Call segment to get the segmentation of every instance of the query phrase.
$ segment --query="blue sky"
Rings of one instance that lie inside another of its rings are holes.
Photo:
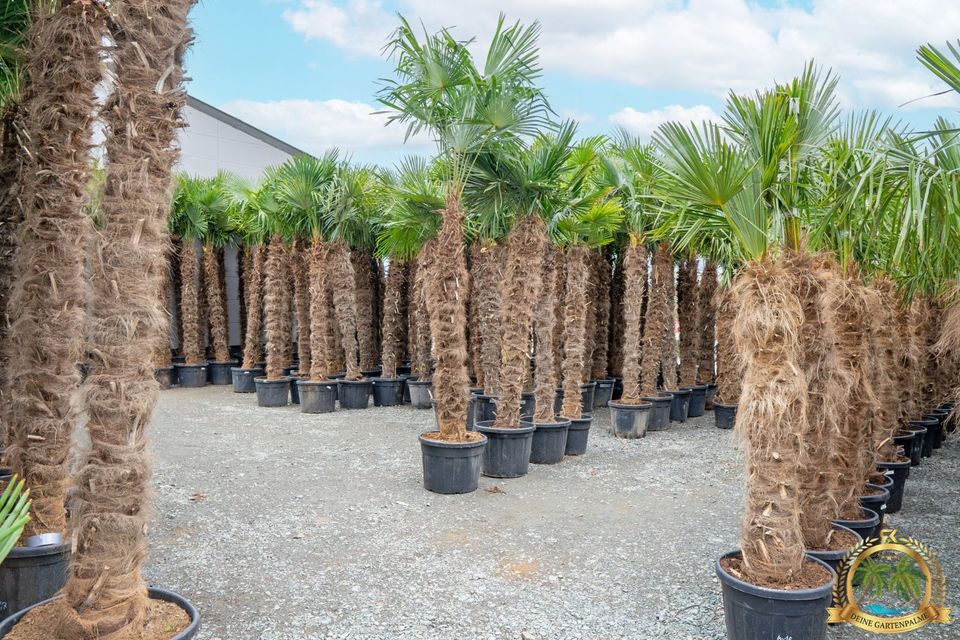
[[[556,112],[579,121],[582,134],[608,132],[621,125],[645,137],[665,120],[699,120],[719,117],[727,91],[747,92],[795,75],[810,57],[835,70],[841,77],[838,94],[844,109],[878,109],[919,127],[928,126],[937,115],[956,116],[960,103],[954,96],[931,98],[903,107],[899,105],[943,88],[914,59],[914,48],[927,41],[941,43],[960,37],[960,4],[931,0],[827,0],[746,2],[742,0],[531,0],[453,2],[447,0],[203,0],[192,15],[197,40],[187,62],[191,93],[313,154],[336,145],[359,161],[390,164],[406,153],[429,153],[427,140],[404,145],[399,127],[384,128],[374,98],[379,78],[390,76],[391,64],[379,53],[400,11],[413,22],[422,22],[429,30],[451,26],[458,37],[477,37],[479,53],[502,9],[510,20],[542,21],[543,85]]]

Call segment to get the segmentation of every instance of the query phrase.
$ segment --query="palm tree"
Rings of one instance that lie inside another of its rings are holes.
[[[225,295],[222,283],[222,273],[221,256],[223,248],[234,241],[234,232],[230,218],[230,200],[224,186],[229,177],[221,172],[213,179],[196,179],[199,183],[199,189],[187,191],[198,200],[185,205],[197,207],[206,221],[201,238],[203,289],[206,297],[209,325],[210,345],[213,357],[212,365],[232,365],[229,347],[229,335],[227,319]]]
[[[96,101],[95,89],[102,79],[99,57],[103,32],[102,12],[80,2],[66,2],[56,12],[40,14],[27,33],[22,69],[26,90],[22,98],[25,159],[20,177],[24,220],[17,228],[15,245],[19,248],[13,263],[12,281],[7,304],[10,326],[5,348],[8,365],[7,390],[7,436],[6,463],[30,486],[33,496],[33,518],[27,525],[27,534],[66,531],[65,491],[68,474],[68,457],[78,405],[72,400],[80,380],[77,365],[82,357],[85,313],[84,258],[91,222],[83,208],[91,173],[88,159]]]
[[[203,331],[200,318],[200,293],[203,280],[200,275],[197,245],[206,234],[209,220],[200,204],[204,194],[207,190],[203,180],[182,175],[177,178],[176,189],[169,221],[170,233],[180,244],[180,299],[181,307],[180,311],[183,333],[180,337],[181,349],[187,366],[197,366],[205,364],[204,347],[202,341]]]
[[[192,38],[186,22],[192,0],[179,0],[157,7],[130,0],[111,4],[111,57],[116,69],[113,89],[102,115],[106,128],[106,185],[101,207],[104,220],[91,261],[91,291],[88,347],[91,369],[83,390],[90,442],[75,480],[70,513],[73,536],[73,555],[63,599],[44,613],[52,636],[71,640],[94,635],[139,635],[146,624],[148,605],[147,587],[140,570],[146,555],[147,505],[151,485],[145,434],[158,394],[150,352],[141,346],[157,340],[165,333],[167,320],[159,294],[167,237],[168,195],[172,166],[177,156],[175,141],[181,124],[180,111],[186,100],[181,69],[182,57]],[[85,59],[94,70],[100,63],[99,49],[101,33],[97,33],[96,46]],[[73,6],[89,12],[88,3]]]
[[[463,242],[465,214],[460,200],[475,158],[495,142],[534,132],[544,120],[547,105],[533,83],[539,75],[536,41],[540,26],[504,28],[504,19],[500,17],[482,72],[475,67],[465,43],[456,41],[446,30],[420,40],[404,19],[387,46],[396,61],[396,79],[386,82],[378,98],[390,112],[390,122],[406,123],[408,136],[428,130],[437,142],[446,192],[439,233],[425,243],[421,268],[425,270],[425,297],[436,356],[434,388],[441,439],[462,441],[470,439],[465,429],[469,387],[466,360],[465,306],[468,278]]]

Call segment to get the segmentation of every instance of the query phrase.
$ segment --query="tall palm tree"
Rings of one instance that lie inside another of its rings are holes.
[[[437,142],[444,173],[446,205],[441,213],[442,223],[437,235],[424,245],[425,295],[436,356],[434,389],[441,440],[468,440],[465,429],[469,384],[466,362],[465,304],[468,279],[463,241],[465,216],[462,204],[462,193],[476,157],[496,141],[534,132],[543,121],[548,107],[534,84],[540,73],[537,61],[538,24],[525,28],[518,24],[505,28],[502,16],[492,39],[482,72],[474,64],[466,43],[456,41],[447,30],[419,39],[404,19],[387,46],[394,58],[396,79],[386,82],[378,99],[390,110],[389,121],[407,124],[408,135],[428,130]]]
[[[12,269],[13,279],[7,304],[10,326],[5,348],[8,364],[8,390],[6,463],[27,482],[33,494],[33,517],[27,526],[27,533],[66,532],[65,492],[68,475],[68,457],[78,404],[72,400],[80,379],[77,364],[82,356],[85,312],[84,259],[91,222],[83,208],[90,171],[88,156],[96,107],[95,87],[102,81],[99,58],[103,28],[103,11],[80,2],[66,2],[56,12],[41,14],[28,30],[22,69],[26,90],[22,99],[25,153],[21,179],[24,218],[16,233],[17,254]]]
[[[204,332],[201,322],[201,294],[203,281],[196,247],[207,233],[207,226],[210,221],[202,205],[204,194],[210,193],[205,180],[182,175],[176,178],[176,189],[168,224],[170,232],[180,245],[180,312],[183,335],[179,336],[182,352],[187,365],[198,365],[206,362],[202,337]]]
[[[187,191],[199,199],[186,205],[198,207],[206,220],[201,241],[203,288],[206,298],[209,326],[210,346],[215,364],[226,364],[231,362],[229,347],[229,333],[225,294],[223,286],[221,253],[224,247],[234,241],[235,236],[230,217],[230,199],[225,188],[225,184],[229,177],[221,172],[213,179],[194,179],[199,181],[199,189]]]

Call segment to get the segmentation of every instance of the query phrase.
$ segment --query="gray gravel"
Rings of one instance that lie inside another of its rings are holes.
[[[636,639],[707,640],[724,638],[720,589],[713,570],[715,557],[735,547],[743,488],[741,459],[728,432],[715,429],[709,416],[630,442],[608,435],[609,412],[598,410],[587,455],[552,466],[532,466],[528,476],[510,481],[482,478],[479,491],[466,496],[438,496],[422,490],[418,433],[433,428],[432,412],[403,407],[303,416],[297,407],[260,409],[253,396],[233,394],[228,387],[164,391],[153,424],[157,516],[151,532],[152,556],[147,572],[150,582],[183,593],[200,608],[204,624],[198,640],[306,640],[318,638]],[[960,612],[960,550],[955,539],[960,518],[960,447],[953,441],[911,474],[902,512],[888,519],[892,525],[933,545],[951,582],[949,606]],[[914,639],[960,638],[957,626],[933,625],[909,635]],[[831,638],[876,638],[847,628],[831,631]]]

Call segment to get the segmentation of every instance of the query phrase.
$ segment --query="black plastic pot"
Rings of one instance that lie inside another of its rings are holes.
[[[475,395],[474,422],[483,422],[495,420],[496,416],[496,404],[497,396],[489,395],[479,393]]]
[[[256,391],[255,378],[264,376],[264,370],[259,368],[246,369],[234,366],[231,370],[233,389],[234,393],[253,393]]]
[[[532,416],[523,416],[521,420],[521,425],[535,427],[531,447],[530,462],[536,464],[556,464],[563,460],[566,448],[567,435],[570,425],[570,421],[560,417],[556,423],[535,423]]]
[[[483,393],[483,387],[473,387],[470,391],[467,413],[466,428],[469,431],[475,431],[476,411],[476,396]]]
[[[487,437],[487,445],[483,452],[481,460],[481,472],[484,476],[502,478],[514,478],[526,475],[529,464],[535,427],[530,424],[520,426],[516,428],[499,428],[493,426],[493,421],[476,421],[475,429]]]
[[[336,404],[338,383],[334,381],[313,381],[305,379],[295,381],[295,385],[298,389],[301,413],[314,414],[335,412]]]
[[[416,409],[429,409],[432,405],[432,381],[408,380],[407,385],[409,391],[411,403]]]
[[[616,437],[628,439],[634,439],[643,438],[646,434],[649,415],[653,405],[647,401],[640,404],[624,404],[610,400],[608,404],[610,409],[612,433]]]
[[[595,399],[595,395],[597,384],[596,382],[590,382],[580,386],[581,392],[581,402],[582,412],[585,413],[592,411],[594,407]]]
[[[937,426],[934,431],[933,443],[932,444],[933,449],[940,449],[943,443],[946,429],[945,424],[950,412],[946,410],[934,409],[928,413],[924,413],[922,417],[937,420]]]
[[[736,420],[737,404],[730,405],[714,402],[714,406],[715,424],[718,429],[733,429]]]
[[[845,530],[851,533],[857,537],[857,541],[849,548],[837,550],[815,550],[807,549],[806,554],[815,558],[829,565],[834,572],[838,569],[839,565],[852,548],[859,544],[863,539],[861,535],[855,531],[844,526],[834,523],[832,526],[834,530]]]
[[[670,409],[670,420],[673,422],[678,422],[682,423],[686,421],[688,416],[688,409],[691,393],[689,389],[672,389],[668,390],[673,396]]]
[[[5,618],[54,596],[63,586],[66,580],[69,564],[70,544],[65,543],[38,547],[14,547],[0,566],[0,615]]]
[[[611,400],[618,400],[622,398],[623,392],[623,382],[622,378],[614,377],[614,383],[613,390]]]
[[[299,372],[292,372],[290,384],[290,403],[294,405],[300,405],[301,400],[299,392],[298,382],[302,380],[308,380],[309,376],[299,375]]]
[[[180,386],[186,388],[198,388],[206,386],[208,381],[208,371],[206,362],[201,364],[176,364],[177,375]]]
[[[611,378],[609,379],[602,379],[593,381],[596,385],[594,393],[594,401],[593,408],[599,408],[606,407],[608,402],[612,400],[614,384],[615,380]]]
[[[647,431],[657,431],[667,429],[670,423],[670,413],[672,402],[672,394],[665,392],[658,392],[657,397],[642,397],[641,400],[648,402],[652,405],[648,414],[647,427]]]
[[[894,436],[894,446],[902,447],[904,456],[912,459],[912,454],[915,438],[915,434],[911,430]]]
[[[876,536],[877,529],[881,523],[881,519],[879,515],[872,510],[861,507],[862,517],[857,519],[843,519],[839,518],[832,521],[835,524],[849,528],[865,539]]]
[[[534,414],[536,409],[535,396],[533,392],[523,392],[521,395],[521,407],[520,414],[521,416]]]
[[[188,614],[190,622],[187,628],[168,640],[190,640],[194,638],[200,629],[201,623],[199,612],[186,598],[169,591],[149,587],[148,594],[151,599],[156,599],[174,603]],[[23,610],[8,617],[0,623],[0,639],[6,637],[26,614],[28,610]],[[51,598],[33,605],[37,607],[52,602],[56,598]]]
[[[893,470],[893,485],[890,491],[890,496],[887,503],[886,513],[891,514],[897,513],[901,509],[903,497],[905,481],[911,465],[910,462],[905,461],[903,462],[878,462],[877,467],[882,471]]]
[[[258,406],[263,407],[280,407],[289,405],[289,397],[291,385],[291,378],[287,377],[282,377],[276,380],[269,380],[264,377],[257,377],[255,383]]]
[[[374,378],[371,380],[374,405],[378,407],[385,406],[397,406],[402,405],[404,381],[402,378]]]
[[[168,389],[176,384],[176,370],[172,365],[165,367],[156,367],[154,370],[154,377],[155,379],[163,390]]]
[[[338,381],[338,396],[341,409],[365,409],[368,407],[372,384],[370,380],[363,379],[354,381],[342,379]]]
[[[363,377],[368,378],[380,377],[382,374],[382,367],[374,367],[374,368],[361,371]]]
[[[285,376],[290,376],[299,370],[299,363],[292,363],[291,365],[282,369],[282,374]]]
[[[879,516],[879,522],[870,537],[878,537],[883,525],[884,516],[887,509],[887,503],[890,497],[890,491],[886,488],[871,484],[867,484],[867,488],[878,492],[874,494],[864,495],[859,496],[859,502],[862,508],[871,510]]]
[[[705,410],[710,411],[714,409],[715,398],[717,389],[717,385],[713,383],[709,383],[705,386],[707,387],[705,399]]]
[[[688,409],[688,416],[690,418],[703,416],[706,411],[706,399],[707,385],[696,385],[691,387],[681,387],[681,389],[688,389],[691,391]]]
[[[232,368],[237,367],[239,363],[235,361],[228,361],[226,362],[210,362],[208,366],[208,375],[210,384],[223,386],[232,384]]]
[[[572,456],[582,455],[586,452],[590,428],[592,423],[592,415],[584,415],[580,418],[570,418],[570,426],[567,433],[567,437],[565,449],[565,455]]]
[[[824,640],[826,636],[827,607],[831,605],[833,581],[829,580],[822,585],[813,589],[787,590],[764,588],[739,580],[722,569],[720,562],[725,558],[739,556],[741,551],[732,551],[716,561],[715,570],[721,583],[727,636],[728,640],[772,640],[788,638],[795,640]],[[822,561],[808,556],[813,561],[830,571],[830,566]]]
[[[921,452],[922,458],[928,458],[932,456],[934,438],[938,437],[935,433],[940,423],[934,418],[930,419],[910,420],[909,423],[912,428],[922,428],[926,430],[923,439]]]
[[[419,439],[421,446],[424,489],[439,494],[461,494],[475,491],[478,487],[481,468],[481,458],[487,444],[486,437],[474,442],[445,442],[425,438],[425,434],[420,434]]]
[[[409,388],[408,384],[410,380],[416,380],[416,377],[408,374],[397,375],[404,381],[403,387],[402,404],[409,404],[410,402]]]
[[[928,432],[925,427],[912,425],[904,430],[913,432],[915,437],[910,456],[911,458],[911,466],[919,466],[921,463],[924,441]]]

